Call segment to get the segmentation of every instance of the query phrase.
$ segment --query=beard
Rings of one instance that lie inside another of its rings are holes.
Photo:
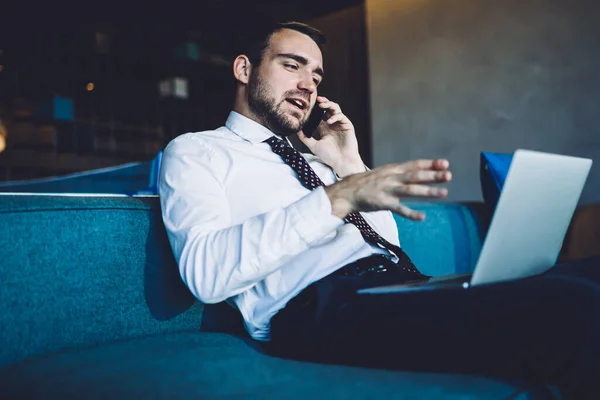
[[[285,92],[280,102],[276,103],[275,99],[271,97],[272,89],[270,85],[259,77],[257,73],[252,73],[248,83],[248,104],[251,111],[258,119],[260,123],[267,127],[271,132],[283,137],[292,135],[297,133],[302,129],[308,118],[308,113],[299,121],[291,121],[285,114],[281,107],[282,103],[286,101],[285,98],[292,97],[304,97],[306,96],[296,91],[291,91]]]

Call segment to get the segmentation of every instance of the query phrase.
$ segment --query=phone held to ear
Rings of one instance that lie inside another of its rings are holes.
[[[318,127],[325,117],[326,109],[321,109],[316,102],[310,115],[302,130],[305,136],[311,138],[315,133]]]

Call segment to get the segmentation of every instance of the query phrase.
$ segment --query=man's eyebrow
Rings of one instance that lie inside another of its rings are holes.
[[[308,65],[308,59],[304,57],[297,54],[291,53],[280,53],[276,55],[278,56],[276,57],[286,58],[290,58],[298,62],[303,65]],[[322,79],[324,77],[324,73],[323,68],[319,67],[315,69],[315,73],[319,75],[320,75]]]

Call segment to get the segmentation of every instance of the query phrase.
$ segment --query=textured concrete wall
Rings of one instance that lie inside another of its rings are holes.
[[[590,157],[596,161],[582,196],[582,202],[600,201],[600,3],[589,0],[505,0],[404,0],[400,1],[366,0],[366,10],[374,165],[425,157],[448,157],[451,162],[455,180],[449,185],[449,200],[480,200],[479,167],[479,151],[508,152],[521,148]]]

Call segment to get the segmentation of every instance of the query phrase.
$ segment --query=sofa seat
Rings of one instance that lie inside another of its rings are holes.
[[[525,399],[518,388],[498,380],[464,375],[412,373],[310,363],[287,360],[265,355],[244,339],[231,335],[216,333],[198,333],[192,332],[160,335],[88,348],[31,359],[11,366],[0,374],[0,392],[9,398],[145,398],[204,398],[296,398],[300,399],[319,398],[350,398],[443,399]]]

